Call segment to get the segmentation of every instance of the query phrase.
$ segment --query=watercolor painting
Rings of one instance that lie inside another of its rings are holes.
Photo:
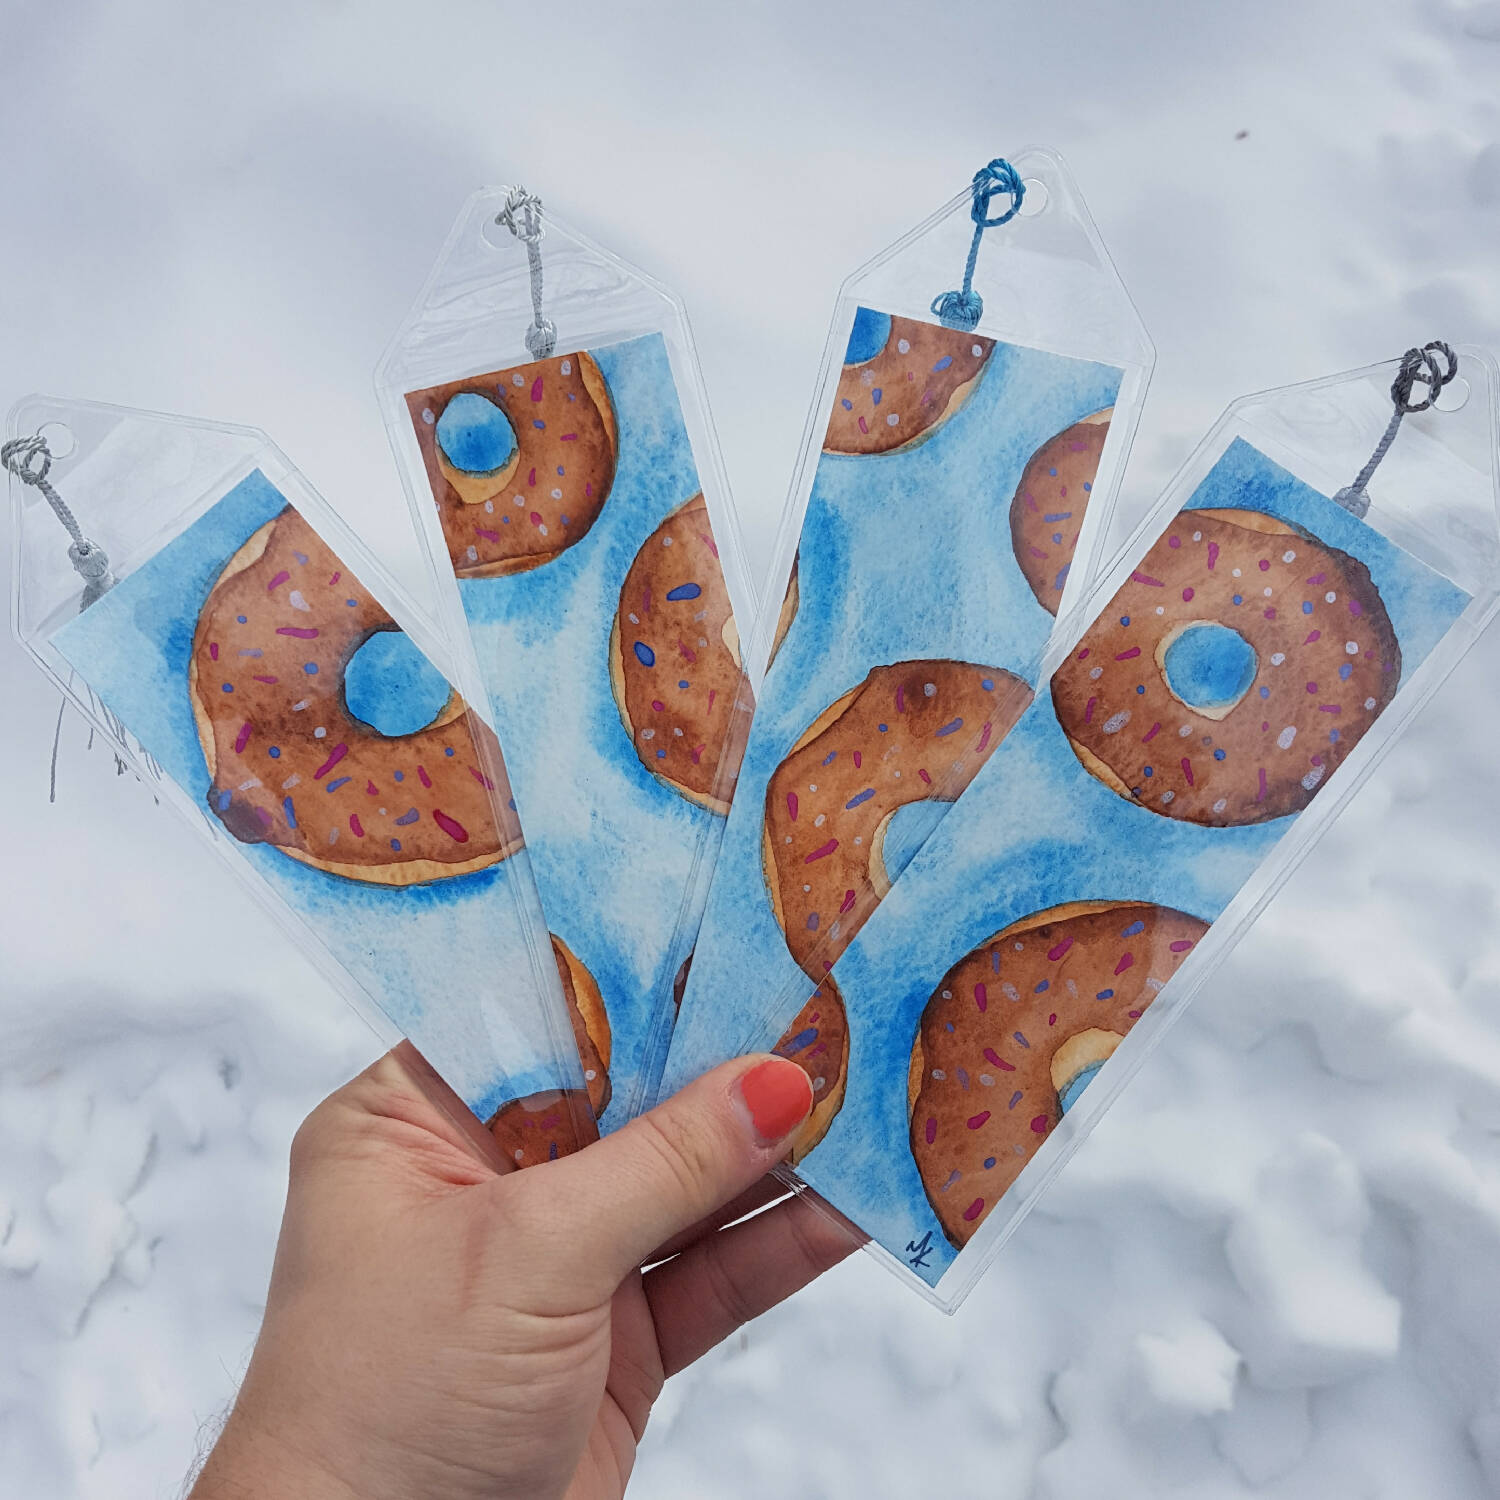
[[[508,766],[547,923],[597,997],[593,1020],[585,1063],[602,1074],[596,1101],[612,1129],[655,1087],[701,912],[705,870],[730,803],[750,699],[719,553],[663,339],[655,334],[410,392],[406,399]]]
[[[828,970],[889,891],[912,855],[993,754],[1027,702],[1086,511],[1122,373],[1118,368],[1025,348],[862,307],[854,320],[759,701],[663,1084],[674,1088],[724,1056],[726,1028],[755,1032],[770,999],[791,994],[779,1048],[805,1065],[820,1099],[843,1094],[852,1023]]]
[[[263,879],[484,1120],[523,1097],[559,1094],[577,1075],[554,1051],[548,1004],[532,982],[528,945],[502,863],[522,845],[497,743],[443,677],[282,494],[258,470],[240,482],[186,530],[55,634],[54,644],[107,709],[229,836]],[[565,1098],[566,1129],[588,1128]],[[225,951],[233,950],[233,918],[225,915]]]
[[[1466,593],[1239,440],[1219,460],[991,756],[824,979],[843,995],[848,1041],[842,1109],[798,1167],[806,1181],[931,1285],[938,1282],[1079,1098],[1216,919],[1464,610]],[[745,1038],[740,1019],[720,1011],[721,1054],[784,1043],[780,1012],[801,999],[790,985],[782,1002],[766,1005],[759,1036]]]

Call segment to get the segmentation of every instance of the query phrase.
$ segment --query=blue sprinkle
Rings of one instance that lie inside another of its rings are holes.
[[[280,748],[276,746],[272,746],[268,748],[268,755],[274,759],[279,759],[281,754]]]
[[[1065,513],[1058,513],[1044,514],[1043,519],[1044,523],[1057,523],[1071,518],[1072,514],[1070,511]]]
[[[1150,766],[1143,767],[1143,775],[1148,778],[1154,775],[1154,768]]]
[[[685,690],[690,686],[688,680],[679,680],[678,684],[679,690]]]
[[[1215,760],[1222,761],[1226,758],[1226,754],[1225,750],[1221,748],[1216,748],[1213,753]]]
[[[1111,988],[1097,992],[1096,999],[1102,1000],[1106,1000],[1114,997],[1115,991]]]
[[[1143,684],[1137,686],[1136,693],[1143,695],[1145,692],[1145,688]]]
[[[444,752],[445,757],[451,757],[456,753],[452,747],[445,747]]]
[[[349,782],[352,778],[348,776],[344,776],[336,779],[327,785],[326,790],[328,793],[332,793]]]
[[[1062,541],[1062,535],[1059,531],[1058,533],[1053,533],[1051,538],[1054,544],[1060,544]]]
[[[882,389],[877,387],[872,390],[872,404],[878,406],[881,401],[883,393]]]
[[[845,810],[851,810],[873,797],[875,790],[871,787],[859,792],[845,804]]]
[[[1056,576],[1053,587],[1057,590],[1061,592],[1070,569],[1071,563],[1065,563]]]
[[[985,691],[992,691],[994,686],[993,679],[989,678],[983,678],[981,685]]]
[[[232,799],[232,791],[225,790],[219,793],[216,804],[218,810],[222,812],[228,808]]]
[[[936,362],[932,368],[933,372],[938,372],[943,370],[950,366],[952,362],[952,356],[946,355]]]
[[[1337,728],[1329,731],[1329,739],[1330,743],[1337,743],[1340,739],[1340,732]]]
[[[1270,687],[1262,686],[1259,692],[1262,699],[1267,699],[1270,695]]]
[[[401,841],[395,837],[390,840],[390,846],[393,851],[399,852],[402,847]]]
[[[1044,979],[1037,984],[1034,988],[1034,993],[1040,994],[1046,991],[1049,987],[1050,981]]]
[[[1340,680],[1346,679],[1352,674],[1352,664],[1346,662],[1340,666],[1339,673]]]
[[[656,659],[654,651],[644,642],[638,641],[633,644],[633,651],[638,661],[646,667],[653,667]]]
[[[549,1161],[558,1159],[558,1144],[556,1140],[549,1142],[548,1157]],[[570,399],[572,399],[571,392]]]
[[[665,749],[658,749],[656,752],[656,758],[665,758],[666,753]]]
[[[1121,936],[1128,938],[1139,934],[1144,931],[1144,921],[1139,919],[1122,930]]]
[[[222,691],[225,693],[233,693],[233,685],[225,682],[222,686]]]
[[[819,923],[819,915],[816,911],[808,916],[806,924],[807,930],[813,931],[817,930]]]
[[[1123,616],[1119,619],[1122,626],[1129,626],[1131,622],[1129,616]]]
[[[935,731],[935,737],[944,737],[954,732],[962,727],[964,720],[960,717],[957,718],[942,726]]]
[[[501,518],[502,524],[510,524],[511,519],[509,515],[503,515]]]
[[[809,1027],[800,1032],[787,1042],[783,1044],[776,1049],[781,1056],[789,1057],[810,1045],[817,1039],[819,1033],[816,1027]]]
[[[695,583],[686,583],[668,591],[665,596],[668,601],[675,602],[697,599],[701,593],[701,587]]]
[[[565,474],[564,466],[558,465],[556,471],[559,477],[563,477]]]
[[[1304,601],[1302,608],[1303,615],[1310,615],[1313,611],[1313,604],[1309,601]]]
[[[1243,596],[1237,594],[1232,597],[1233,604],[1240,605],[1243,603]]]
[[[295,830],[297,826],[292,796],[288,795],[283,800],[283,808],[288,827]]]
[[[535,429],[540,430],[545,430],[545,422],[540,419],[534,419],[532,424]]]
[[[404,781],[404,772],[400,770],[396,770],[394,773],[394,780],[399,783]]]
[[[888,725],[885,723],[879,723],[877,727],[879,732],[884,733],[888,731]]]
[[[1091,481],[1085,481],[1082,486],[1083,489],[1086,493],[1091,492],[1092,486]]]
[[[357,606],[357,600],[353,598],[346,599],[346,606],[352,608]]]
[[[316,675],[319,670],[317,663],[313,662],[304,663],[304,672],[309,675]]]
[[[1051,467],[1048,472],[1050,477],[1056,477],[1058,473],[1057,467]]]
[[[845,410],[852,410],[852,403],[849,399],[845,398],[841,400],[841,404]]]
[[[238,623],[242,624],[247,623],[247,616],[242,614],[237,616]]]
[[[508,801],[508,808],[513,812],[517,810],[517,805],[513,796]]]
[[[831,751],[821,764],[825,767],[836,758],[838,751]]]
[[[397,826],[406,826],[417,821],[420,815],[418,809],[413,807],[406,813],[394,820]]]
[[[986,1169],[992,1169],[996,1164],[996,1158],[992,1156],[985,1159],[982,1166]]]

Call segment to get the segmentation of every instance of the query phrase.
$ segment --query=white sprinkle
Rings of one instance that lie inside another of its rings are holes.
[[[1190,735],[1192,731],[1190,725],[1185,724],[1180,727],[1179,732],[1179,737],[1186,737]]]
[[[898,352],[904,355],[910,352],[910,342],[903,337],[897,343]]]
[[[995,1082],[993,1076],[986,1074],[979,1074],[979,1081],[982,1086],[989,1087],[993,1086]]]
[[[899,421],[899,415],[893,411],[886,418],[888,425],[893,427],[897,425]]]
[[[900,779],[902,772],[898,769],[893,772],[894,779]]]
[[[871,386],[873,383],[873,373],[867,369],[861,372],[861,381],[866,386]]]
[[[1283,554],[1282,561],[1285,563],[1290,563],[1295,560],[1296,555],[1294,551],[1289,549]]]
[[[523,375],[518,372],[512,375],[512,384],[516,387],[521,387],[525,384]]]
[[[1213,805],[1213,812],[1216,814],[1222,814],[1227,808],[1227,798],[1219,798]]]
[[[563,497],[560,488],[555,488],[550,491],[551,498],[555,500],[559,500]]]
[[[306,698],[292,705],[293,711],[301,711],[305,709],[309,706],[311,700]]]
[[[789,835],[784,838],[784,843],[788,844],[792,844],[792,839],[790,835]]]
[[[983,352],[982,345],[977,343],[971,346],[971,354],[977,358],[982,356]]]
[[[1130,711],[1127,709],[1118,711],[1102,724],[1102,732],[1106,734],[1115,734],[1130,720]]]
[[[1157,606],[1154,612],[1158,615],[1164,615],[1164,606]]]
[[[243,782],[239,785],[238,790],[242,792],[248,791],[262,784],[259,778],[252,777]]]
[[[808,791],[815,793],[818,789],[816,784],[809,784]]]
[[[1352,656],[1358,654],[1359,649],[1358,645],[1355,641],[1351,640],[1345,643],[1345,649],[1346,653]]]
[[[476,547],[472,545],[467,548],[467,557],[470,562],[476,562],[478,556]]]
[[[923,691],[925,696],[929,698],[935,696],[936,690],[935,684],[929,682],[924,684]]]
[[[1278,666],[1284,663],[1285,659],[1285,653],[1278,652],[1273,654],[1270,658],[1272,665]]]
[[[829,930],[829,936],[835,938],[839,936],[841,928],[840,922],[834,921]]]
[[[931,1072],[931,1076],[934,1080],[941,1081],[946,1080],[946,1071],[934,1068]],[[951,998],[951,992],[944,991],[944,998]]]
[[[681,737],[684,731],[680,728],[674,728],[673,731],[674,736]]]
[[[697,643],[700,648],[706,648],[708,643],[706,638],[702,637],[699,637]]]
[[[696,621],[701,621],[706,618],[707,610],[705,609],[695,613],[692,618]]]
[[[1373,697],[1369,697],[1364,702],[1364,708],[1367,710],[1373,710],[1376,705],[1376,699]]]
[[[1171,790],[1166,790],[1161,796],[1160,800],[1163,805],[1170,803],[1175,798],[1175,793]]]
[[[513,1155],[514,1159],[518,1162],[524,1160],[524,1149],[519,1147],[514,1150]]]
[[[819,813],[814,820],[814,827],[821,827],[826,819],[826,814]]]
[[[1148,977],[1146,981],[1146,987],[1154,993],[1159,993],[1165,986],[1166,982],[1154,977]]]
[[[1272,589],[1270,586],[1266,586],[1263,590],[1263,597],[1269,597],[1272,595]]]
[[[523,495],[518,494],[514,496],[514,504],[519,507],[523,507],[525,503]]]
[[[1279,734],[1276,742],[1279,748],[1285,750],[1289,748],[1295,739],[1297,731],[1295,726],[1285,726]]]
[[[434,423],[436,419],[435,414],[431,408],[424,408],[422,415],[422,420],[426,423],[430,425]]]
[[[327,732],[326,727],[318,726],[314,731],[314,737],[320,739],[326,737]]]
[[[645,740],[650,740],[654,738],[655,732],[654,728],[648,728],[641,731],[641,737]]]
[[[670,547],[673,543],[673,538],[669,535],[663,537],[662,544],[665,547]]]
[[[310,612],[310,606],[300,591],[293,589],[288,595],[288,602],[296,609],[303,612]]]
[[[300,784],[301,778],[299,773],[295,773],[281,783],[282,790],[289,790]]]
[[[1320,765],[1312,768],[1300,781],[1304,789],[1311,791],[1315,788],[1322,778],[1326,768]]]
[[[571,360],[563,359],[560,365],[560,373],[564,375],[568,375],[572,373]]]
[[[335,825],[330,831],[328,841],[330,845],[336,843],[340,829]]]
[[[1097,680],[1102,674],[1103,668],[1100,666],[1096,666],[1090,670],[1089,674],[1090,680]]]
[[[1337,596],[1335,591],[1328,591],[1325,595],[1325,602],[1332,603],[1336,601]]]
[[[1196,542],[1202,540],[1202,535],[1201,531],[1195,531],[1192,535],[1192,540]]]
[[[545,538],[548,534],[548,526],[544,523],[539,523],[538,528],[539,535]]]
[[[640,622],[638,617],[634,612],[630,612],[627,617],[632,624],[639,624]]]
[[[493,514],[494,508],[494,504],[493,499],[485,501],[484,506],[487,513]]]
[[[856,836],[853,841],[856,846],[861,845],[862,843],[862,836]]]
[[[1241,569],[1235,567],[1232,571],[1232,576],[1237,578],[1242,576]]]

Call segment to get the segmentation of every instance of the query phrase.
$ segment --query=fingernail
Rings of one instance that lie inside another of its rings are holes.
[[[794,1063],[780,1058],[770,1058],[749,1069],[739,1080],[739,1087],[756,1133],[765,1145],[777,1143],[794,1130],[809,1114],[813,1101],[813,1091],[806,1073]]]

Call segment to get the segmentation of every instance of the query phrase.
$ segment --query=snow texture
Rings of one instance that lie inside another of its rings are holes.
[[[622,6],[108,6],[16,0],[0,65],[5,221],[0,247],[0,382],[263,425],[415,590],[423,580],[368,374],[473,186],[518,178],[687,298],[755,563],[764,566],[838,280],[948,196],[989,156],[1042,140],[1064,151],[1159,348],[1160,363],[1121,501],[1121,536],[1231,396],[1385,358],[1432,336],[1500,345],[1500,7],[1488,0],[1268,0],[1259,6],[985,6],[867,6],[660,7],[650,24]],[[634,1488],[647,1496],[998,1500],[1485,1497],[1500,1487],[1500,921],[1499,637],[1492,631],[1397,747],[1105,1119],[954,1320],[937,1314],[861,1256],[670,1384],[646,1442]],[[55,695],[6,643],[0,990],[0,1491],[30,1500],[176,1495],[200,1429],[227,1401],[255,1334],[295,1122],[379,1046],[257,910],[237,911],[242,943],[226,954],[218,918],[240,890],[192,836],[67,719],[55,807],[45,800]],[[555,100],[531,75],[568,81]]]

